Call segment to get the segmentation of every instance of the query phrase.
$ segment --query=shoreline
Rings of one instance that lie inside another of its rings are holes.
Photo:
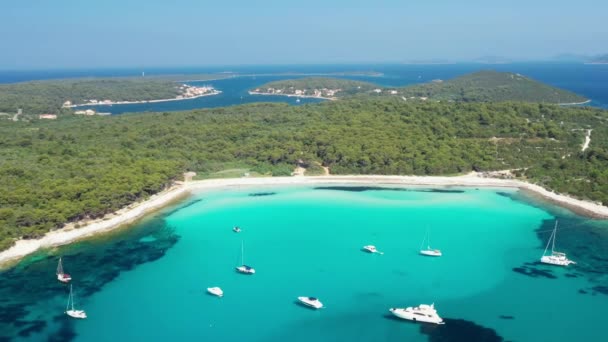
[[[221,94],[223,91],[216,90],[209,93],[194,96],[185,98],[178,98],[162,99],[152,100],[130,101],[123,101],[100,103],[90,104],[77,104],[63,107],[66,108],[90,107],[105,106],[119,105],[132,104],[155,103],[163,102],[178,101],[189,100],[207,96],[211,96]]]
[[[302,98],[310,98],[327,100],[334,101],[338,99],[339,98],[334,97],[328,98],[330,97],[325,97],[310,95],[304,95],[286,94],[266,93],[260,92],[248,91],[249,95],[256,95],[277,96],[295,97]]]
[[[537,185],[518,180],[481,177],[474,173],[460,176],[390,176],[368,175],[272,177],[212,179],[179,183],[170,188],[152,196],[146,201],[135,203],[103,218],[90,222],[80,228],[75,228],[76,223],[72,223],[63,228],[46,233],[41,239],[31,240],[19,240],[11,248],[0,252],[0,268],[17,262],[22,258],[39,250],[64,245],[110,231],[131,223],[153,212],[194,191],[198,191],[237,186],[315,185],[326,184],[348,185],[361,184],[380,186],[384,185],[449,187],[458,186],[464,187],[513,188],[532,193],[536,197],[568,209],[578,214],[598,219],[608,219],[608,208],[599,204],[574,198],[547,190]]]
[[[587,100],[582,102],[570,103],[557,103],[557,105],[562,106],[572,106],[586,104],[591,102],[593,100],[589,99]]]

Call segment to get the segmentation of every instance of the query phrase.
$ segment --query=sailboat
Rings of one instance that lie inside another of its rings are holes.
[[[57,277],[57,278],[60,282],[67,283],[71,281],[72,279],[70,275],[64,272],[62,262],[62,258],[60,257],[58,264],[56,273]]]
[[[79,319],[83,319],[87,318],[86,312],[83,310],[75,310],[74,307],[74,301],[73,296],[72,285],[70,285],[70,293],[69,295],[65,313],[69,316],[75,318]]]
[[[251,275],[255,274],[255,269],[249,266],[244,264],[244,250],[243,243],[242,241],[241,248],[241,266],[236,267],[236,270],[240,273]]]
[[[549,240],[546,247],[540,260],[543,263],[560,266],[567,266],[571,264],[576,264],[576,262],[568,259],[565,253],[555,251],[555,244],[558,221],[556,219],[555,225]],[[552,250],[550,255],[546,255],[548,248],[551,243]]]
[[[430,246],[430,230],[427,230],[427,232],[423,241],[420,248],[420,252],[418,252],[422,255],[429,256],[438,257],[442,256],[442,252],[440,250],[436,249],[432,249]],[[425,242],[427,242],[427,244],[426,248],[424,248]]]

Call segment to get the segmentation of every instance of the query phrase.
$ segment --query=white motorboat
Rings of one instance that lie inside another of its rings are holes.
[[[57,277],[57,278],[60,282],[67,283],[71,281],[72,279],[70,275],[64,272],[62,262],[62,258],[60,257],[58,264],[56,273]]]
[[[422,304],[416,307],[398,308],[391,308],[389,311],[394,315],[399,318],[413,321],[417,322],[421,322],[437,324],[444,324],[443,320],[437,313],[434,307],[434,303],[430,305]]]
[[[560,266],[567,266],[571,264],[575,264],[577,263],[567,258],[566,254],[562,252],[558,252],[554,250],[555,246],[556,234],[558,221],[556,220],[554,229],[551,235],[546,247],[540,260],[543,263]],[[550,243],[552,248],[550,255],[546,255],[548,249]]]
[[[306,297],[302,296],[297,298],[299,302],[307,306],[312,308],[317,309],[323,308],[323,304],[320,302],[318,298],[312,297]]]
[[[251,275],[255,274],[255,269],[252,267],[244,264],[244,250],[243,243],[242,241],[241,250],[241,266],[237,266],[236,269],[239,273]]]
[[[422,255],[427,256],[438,257],[442,256],[442,252],[438,249],[434,249],[430,247],[430,230],[427,230],[427,232],[425,236],[421,245],[419,253]],[[424,248],[425,244],[426,241],[426,248]]]
[[[376,253],[378,252],[375,246],[373,245],[365,245],[367,246],[363,246],[363,250],[364,250],[370,253]]]
[[[242,232],[241,231],[241,228],[237,226],[233,227],[233,232],[238,233]]]
[[[219,287],[209,287],[211,288],[207,288],[207,292],[211,294],[219,297],[223,297],[224,294],[222,289]]]
[[[65,313],[69,316],[73,318],[82,319],[86,319],[87,317],[86,312],[83,310],[76,310],[74,307],[74,302],[72,289],[72,285],[70,285],[70,293],[69,295]]]

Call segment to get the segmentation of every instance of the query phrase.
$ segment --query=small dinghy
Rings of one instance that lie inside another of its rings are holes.
[[[207,292],[212,295],[219,297],[223,297],[224,294],[222,289],[219,287],[209,287],[211,288],[207,288]]]
[[[232,228],[233,232],[238,233],[242,232],[241,231],[241,228],[237,226],[236,226]]]

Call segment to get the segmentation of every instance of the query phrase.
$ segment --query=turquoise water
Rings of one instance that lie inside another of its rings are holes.
[[[275,188],[240,188],[198,194],[128,230],[100,240],[90,241],[36,255],[0,275],[0,336],[26,341],[53,340],[100,341],[133,339],[150,341],[181,340],[234,341],[478,341],[529,341],[602,340],[607,337],[602,328],[608,314],[608,222],[592,221],[528,199],[517,191],[467,188],[446,190],[410,189],[279,187]],[[448,323],[441,327],[421,325],[390,318],[388,308],[433,303]],[[557,245],[580,264],[567,269],[536,265],[556,216],[561,219]],[[90,315],[85,321],[68,320],[63,314],[68,289],[53,279],[58,254],[64,255],[65,267],[72,275],[77,304]],[[431,231],[431,245],[444,251],[441,259],[418,256],[417,252],[428,227]],[[316,312],[294,303],[297,296],[318,296],[327,307]],[[248,277],[233,271],[240,261],[241,241],[245,247],[245,263],[256,268],[257,274]],[[226,294],[222,299],[205,294],[205,287],[221,286]],[[374,244],[384,255],[363,253],[362,245]],[[236,235],[230,229],[238,224],[244,231]]]

